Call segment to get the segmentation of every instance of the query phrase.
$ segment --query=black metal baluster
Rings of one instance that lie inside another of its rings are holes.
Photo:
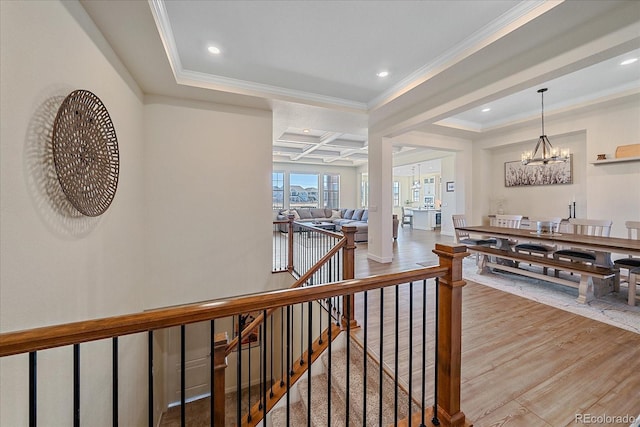
[[[287,327],[288,329],[287,334],[290,335],[291,342],[290,343],[290,363],[286,364],[289,371],[289,376],[293,376],[295,372],[294,370],[295,366],[294,351],[295,344],[294,335],[294,329],[293,325],[295,314],[294,306],[290,306],[290,317],[287,317]]]
[[[434,395],[433,414],[432,423],[436,426],[440,424],[437,413],[437,400],[438,380],[438,357],[439,335],[439,278],[435,278],[435,287],[436,285],[435,294],[435,334],[434,357]]]
[[[291,306],[287,306],[287,329],[286,348],[287,360],[286,367],[287,365],[286,386],[286,425],[289,426],[290,424],[290,392],[289,394],[290,386],[290,381],[289,368],[291,365],[291,355],[290,351],[291,347],[290,320],[290,312]]]
[[[118,337],[113,337],[112,340],[112,423],[113,427],[117,427],[118,425],[119,404],[118,397]]]
[[[148,427],[154,427],[154,410],[153,406],[154,396],[153,368],[153,331],[148,331],[148,397]]]
[[[262,392],[262,381],[264,373],[263,368],[266,368],[263,365],[263,352],[266,348],[266,344],[264,341],[263,328],[263,324],[261,324],[257,327],[257,332],[259,335],[258,347],[258,351],[259,377],[259,388],[258,392],[259,396],[258,405],[259,410],[263,409],[262,408],[263,395]],[[249,389],[251,389],[251,364],[250,362],[251,358],[249,355]],[[249,408],[251,408],[251,402],[249,398]],[[251,418],[250,412],[249,415],[248,420],[250,422]],[[267,317],[263,318],[263,323],[265,322]]]
[[[423,286],[422,313],[422,359],[421,388],[422,389],[421,396],[421,422],[420,427],[426,427],[425,422],[425,410],[424,412],[426,401],[425,402],[426,376],[426,330],[427,324],[426,320],[427,302],[426,294],[427,290],[426,285],[426,278],[423,282]]]
[[[346,413],[345,426],[349,427],[349,422],[350,394],[348,391],[350,390],[350,362],[351,324],[350,320],[351,318],[351,295],[345,295],[346,313],[346,333],[347,331],[346,340],[346,384],[345,403]]]
[[[409,307],[409,361],[408,390],[409,394],[408,403],[408,426],[411,427],[412,425],[412,387],[413,357],[413,282],[410,282],[410,286]]]
[[[368,348],[368,291],[364,291],[364,334],[363,338],[364,342],[363,373],[363,427],[367,427],[367,370]]]
[[[300,366],[304,366],[304,359],[302,356],[303,352],[304,340],[304,328],[300,326],[300,339],[301,337],[300,346],[300,355],[299,362]],[[300,304],[301,315],[300,318],[301,322],[300,323],[302,326],[302,322],[304,318],[304,304]]]
[[[74,367],[73,372],[74,396],[73,401],[74,399],[73,409],[74,427],[80,427],[80,344],[74,344],[73,349],[73,365]]]
[[[383,373],[384,337],[383,333],[384,325],[384,288],[380,288],[380,313],[379,336],[379,360],[379,409],[378,407],[379,414],[379,426],[383,426],[383,417],[382,419],[383,411]]]
[[[247,353],[248,361],[248,385],[247,390],[248,396],[247,405],[249,409],[247,417],[247,422],[251,422],[251,376],[252,372],[251,367],[251,331],[248,331],[248,349]],[[240,327],[246,326],[243,324],[249,320],[248,314],[245,321]],[[258,374],[261,375],[261,372]]]
[[[328,307],[327,311],[328,315],[328,334],[327,338],[328,342],[327,359],[327,384],[328,382],[327,391],[327,427],[330,427],[331,417],[331,369],[332,363],[331,359],[332,343],[332,330],[333,326],[331,316],[331,297],[327,300],[328,302]]]
[[[236,414],[237,426],[241,426],[241,398],[242,393],[241,389],[242,371],[241,356],[242,336],[242,332],[241,315],[238,315],[238,320],[237,327],[238,331],[237,352],[237,367],[236,372],[237,370],[236,382],[237,380],[236,389]]]
[[[181,349],[180,347],[181,359],[180,377],[181,385],[181,425],[182,427],[186,426],[186,360],[186,325],[181,325],[180,328]]]
[[[318,300],[319,312],[319,340],[318,338],[319,345],[322,345],[323,343],[322,332],[323,331],[322,326],[322,322],[323,316],[322,318],[321,312],[323,305],[321,300]]]
[[[285,382],[284,379],[286,373],[284,369],[284,363],[285,357],[280,357],[281,361],[281,371],[280,369],[281,374],[280,387],[283,387]],[[285,308],[281,307],[281,314],[280,318],[281,330],[281,337],[284,337],[284,324],[285,320],[284,315],[284,309]],[[283,340],[281,338],[281,350],[286,350],[285,349],[285,344]],[[288,371],[288,364],[287,366],[287,373]],[[281,351],[281,354],[285,352]],[[288,349],[287,352],[288,354]]]
[[[398,419],[398,372],[399,366],[398,362],[399,342],[399,285],[395,285],[395,343],[394,378],[394,423],[397,423]]]
[[[311,427],[311,410],[312,412],[311,395],[312,380],[311,373],[312,355],[313,351],[312,346],[312,302],[308,301],[308,337],[307,341],[308,346],[307,355],[307,378],[308,382],[307,387],[307,399],[308,403],[307,420],[307,425]]]
[[[36,427],[37,423],[37,352],[30,352],[29,355],[29,427]]]
[[[214,425],[214,412],[215,414],[214,406],[215,400],[214,396],[215,362],[215,320],[212,319],[210,322],[210,403],[209,407],[210,415],[210,423],[211,427],[215,426]]]
[[[274,336],[274,326],[273,324],[275,316],[275,312],[270,315],[270,368],[269,397],[273,399],[273,388],[274,384],[273,377],[273,367],[274,359],[273,354],[274,342],[273,344]]]
[[[267,407],[267,346],[266,342],[267,330],[267,311],[263,309],[263,319],[262,326],[263,332],[261,338],[261,342],[264,342],[263,353],[263,361],[262,394],[262,401],[261,405],[263,412],[263,425],[267,426],[266,425]]]

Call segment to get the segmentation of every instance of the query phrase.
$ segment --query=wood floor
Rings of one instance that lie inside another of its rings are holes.
[[[463,292],[463,337],[461,409],[476,426],[557,426],[580,425],[576,417],[619,416],[640,416],[640,335],[468,281]],[[389,264],[380,264],[366,259],[366,244],[359,244],[356,253],[356,277],[418,268],[417,262],[437,262],[437,257],[431,252],[436,242],[452,243],[452,238],[439,234],[406,228],[400,230],[398,240],[394,245],[394,261]],[[384,295],[384,312],[380,316],[379,291],[368,295],[368,346],[373,353],[379,354],[379,322],[384,319],[384,333],[383,362],[391,368],[394,363],[394,339],[389,339],[395,319],[395,290],[388,289]],[[402,383],[408,384],[408,317],[409,286],[405,285],[399,291],[400,353],[398,357]],[[422,284],[413,284],[414,320],[422,317]],[[413,391],[419,395],[420,360],[414,356]],[[360,324],[364,324],[363,299],[361,295],[357,300],[356,316]],[[427,284],[427,308],[433,310],[434,284]],[[414,349],[422,345],[422,330],[413,327]],[[426,347],[433,349],[432,324],[429,320]],[[426,390],[427,400],[432,399],[433,382],[427,381]],[[617,424],[611,419],[590,425],[629,425],[630,422]],[[427,360],[428,379],[433,368],[433,361]],[[357,335],[361,341],[363,334],[360,330]]]

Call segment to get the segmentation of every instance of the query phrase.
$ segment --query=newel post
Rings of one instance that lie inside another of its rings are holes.
[[[290,273],[293,272],[294,266],[293,262],[294,256],[293,250],[294,246],[294,224],[293,224],[295,216],[293,214],[289,214],[287,218],[288,218],[288,255],[287,268]]]
[[[225,426],[225,370],[227,366],[226,349],[228,342],[227,332],[221,333],[216,333],[214,337],[214,352],[212,356],[213,381],[212,388],[212,395],[214,412],[212,416],[213,425]]]
[[[346,244],[343,249],[343,280],[355,279],[355,234],[357,230],[356,226],[344,225],[341,229],[346,239]],[[355,320],[355,313],[354,294],[349,297],[343,295],[342,326],[346,329],[347,322],[351,324],[351,328],[357,327],[357,323]],[[348,303],[349,308],[346,307]]]
[[[462,311],[462,289],[466,282],[462,278],[462,259],[469,255],[465,246],[449,246],[437,244],[433,252],[439,256],[439,265],[448,269],[447,274],[439,280],[438,333],[439,342],[437,350],[438,360],[437,371],[438,375],[437,392],[437,408],[438,418],[443,426],[462,426],[466,424],[465,416],[460,407],[461,355]]]

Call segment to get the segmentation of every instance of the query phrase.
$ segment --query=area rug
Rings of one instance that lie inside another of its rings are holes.
[[[475,257],[469,257],[463,260],[463,279],[526,298],[534,301],[608,324],[640,334],[640,306],[630,306],[626,303],[627,299],[627,288],[625,282],[621,286],[620,293],[612,293],[595,299],[589,303],[583,304],[577,302],[578,290],[574,288],[497,270],[491,273],[481,275],[477,273],[477,268],[475,262]],[[423,266],[432,266],[433,262],[417,263]]]

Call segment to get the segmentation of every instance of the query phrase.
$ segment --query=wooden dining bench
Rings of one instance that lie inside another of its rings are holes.
[[[585,303],[593,300],[595,296],[601,296],[612,291],[613,280],[604,282],[605,279],[611,279],[615,276],[616,270],[612,268],[585,264],[515,252],[489,247],[473,246],[468,248],[469,252],[475,252],[483,255],[478,264],[478,273],[483,274],[489,272],[491,268],[511,272],[525,276],[556,283],[567,286],[578,288],[579,295],[577,299],[578,303]],[[579,275],[581,279],[579,283],[558,277],[548,276],[544,274],[520,268],[514,265],[502,264],[497,260],[506,260],[556,269]],[[593,278],[600,279],[597,283],[606,283],[608,285],[594,286]],[[498,259],[495,261],[490,260],[492,256]]]

